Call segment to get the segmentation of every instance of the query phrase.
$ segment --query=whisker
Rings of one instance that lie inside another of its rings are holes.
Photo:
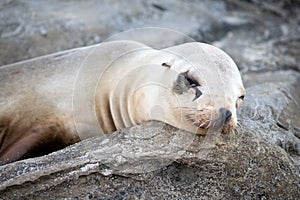
[[[209,122],[208,126],[204,127],[207,128],[208,128],[210,123],[210,121],[208,120],[206,120],[200,124],[199,127],[200,128],[204,126],[207,122]]]

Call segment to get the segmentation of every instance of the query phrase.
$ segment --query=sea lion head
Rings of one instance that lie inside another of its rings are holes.
[[[208,44],[194,42],[175,46],[161,50],[157,50],[147,47],[139,48],[124,52],[113,61],[102,75],[98,84],[96,101],[98,120],[101,125],[103,132],[108,133],[125,127],[129,127],[138,124],[151,120],[155,120],[162,121],[181,129],[200,134],[204,134],[209,130],[220,130],[224,133],[230,133],[237,125],[237,121],[236,110],[241,104],[245,95],[245,90],[237,67],[233,60],[225,53],[221,50]],[[126,40],[123,44],[130,44]]]
[[[223,133],[228,133],[235,129],[237,125],[237,116],[236,111],[241,105],[244,99],[245,91],[239,71],[233,60],[223,51],[213,46],[202,43],[188,43],[165,49],[176,56],[176,59],[162,63],[162,66],[168,67],[177,72],[172,84],[172,91],[176,99],[172,105],[176,116],[180,116],[180,120],[172,123],[179,123],[180,128],[201,134],[205,133],[208,130],[219,130]]]

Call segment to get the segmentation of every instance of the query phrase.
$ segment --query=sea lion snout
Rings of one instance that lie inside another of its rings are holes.
[[[231,132],[232,131],[236,128],[236,123],[233,116],[233,113],[229,110],[225,108],[220,108],[219,111],[219,121],[222,128],[222,133],[226,134]]]
[[[232,112],[225,108],[221,108],[220,110],[220,114],[221,118],[224,123],[224,124],[228,123],[232,116]]]

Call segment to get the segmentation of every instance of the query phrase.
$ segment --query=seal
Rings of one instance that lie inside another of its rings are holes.
[[[92,46],[70,50],[1,67],[0,74],[0,164],[4,164],[25,158],[43,155],[60,149],[84,139],[112,132],[152,120],[157,120],[185,130],[199,134],[206,134],[208,130],[219,131],[223,133],[230,133],[237,125],[236,111],[243,101],[245,94],[245,90],[237,67],[232,59],[223,51],[210,45],[196,42],[183,44],[160,50],[153,49],[143,44],[132,41],[111,41]]]

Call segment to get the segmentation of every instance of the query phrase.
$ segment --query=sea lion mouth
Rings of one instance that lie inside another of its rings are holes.
[[[190,114],[186,115],[186,119],[191,123],[198,128],[208,130],[208,129],[212,131],[220,131],[225,134],[231,132],[234,128],[235,127],[232,122],[232,112],[227,109],[223,108],[222,108],[220,109],[219,110],[219,114],[214,115],[211,110],[199,110],[198,109],[197,114]]]

